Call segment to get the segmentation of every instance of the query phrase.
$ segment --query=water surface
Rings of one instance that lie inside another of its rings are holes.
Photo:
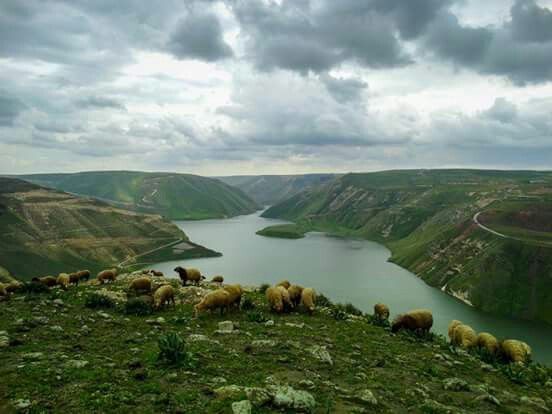
[[[182,221],[175,222],[193,241],[223,253],[221,258],[192,259],[186,262],[165,262],[152,266],[168,275],[177,276],[173,269],[178,264],[198,268],[208,277],[218,274],[225,276],[225,281],[250,285],[258,285],[262,283],[275,283],[286,278],[295,283],[313,287],[337,302],[350,302],[364,311],[371,312],[374,304],[380,301],[389,305],[392,315],[416,308],[429,308],[434,312],[434,331],[446,335],[448,322],[453,319],[458,319],[472,326],[477,331],[488,331],[500,338],[516,338],[528,342],[533,348],[535,359],[552,365],[552,325],[511,320],[482,313],[467,306],[437,289],[430,287],[410,272],[388,261],[391,252],[385,247],[371,241],[333,238],[320,233],[310,233],[303,239],[295,240],[271,238],[255,235],[257,230],[273,224],[286,223],[285,221],[261,218],[258,213],[224,220]]]

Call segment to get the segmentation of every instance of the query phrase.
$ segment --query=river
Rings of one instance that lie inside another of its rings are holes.
[[[410,272],[387,261],[391,254],[386,247],[371,241],[336,238],[314,232],[308,233],[305,238],[297,240],[271,238],[255,235],[256,231],[272,224],[286,223],[285,221],[263,218],[258,213],[224,220],[182,221],[175,222],[193,241],[223,253],[223,257],[215,258],[195,259],[185,262],[165,262],[151,266],[169,275],[177,276],[173,269],[178,264],[198,268],[209,277],[218,274],[224,275],[225,282],[258,285],[262,283],[275,283],[283,279],[306,286],[312,287],[338,302],[349,302],[366,312],[372,312],[374,303],[383,302],[390,307],[392,315],[416,308],[428,308],[434,312],[434,331],[446,335],[448,323],[453,319],[458,319],[472,326],[477,331],[488,331],[500,338],[514,338],[523,340],[530,344],[536,361],[552,365],[552,326],[540,323],[512,320],[483,313],[467,306],[437,289],[430,287]]]

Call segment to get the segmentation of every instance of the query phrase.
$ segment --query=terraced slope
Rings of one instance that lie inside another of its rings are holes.
[[[98,200],[75,197],[69,194],[45,188],[16,179],[0,178],[0,266],[17,278],[26,279],[45,274],[55,274],[73,269],[89,268],[92,272],[124,261],[129,265],[133,263],[132,257],[139,256],[141,262],[156,261],[160,258],[173,259],[216,255],[217,253],[192,243],[177,226],[158,215],[145,214],[119,209]]]
[[[86,172],[71,174],[43,174],[20,176],[19,178],[41,185],[75,194],[84,195],[97,198],[119,207],[138,211],[159,214],[173,220],[221,218],[251,213],[257,210],[257,204],[240,190],[218,180],[189,174],[132,172],[128,171],[102,171],[100,172]]]
[[[430,285],[443,290],[470,305],[494,313],[552,323],[552,247],[549,242],[552,235],[542,223],[546,222],[552,205],[552,173],[522,171],[516,172],[461,170],[412,170],[346,175],[320,188],[303,192],[270,208],[263,214],[267,217],[282,218],[294,221],[308,228],[363,237],[385,243],[393,251],[391,260],[417,274]],[[481,228],[473,219],[478,212],[482,222],[510,234],[522,234],[523,238],[504,238]],[[504,226],[505,219],[525,226]],[[535,226],[543,230],[536,233]]]

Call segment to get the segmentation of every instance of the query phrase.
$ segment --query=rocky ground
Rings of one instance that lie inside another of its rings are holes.
[[[477,355],[451,349],[442,338],[432,335],[422,338],[403,333],[392,334],[388,328],[373,325],[368,317],[356,314],[353,308],[319,305],[313,316],[298,312],[279,316],[269,312],[263,294],[253,288],[247,289],[244,309],[222,314],[206,314],[194,319],[191,308],[213,284],[178,289],[177,306],[140,316],[126,313],[126,285],[135,275],[124,275],[114,284],[101,287],[90,283],[64,291],[55,288],[48,292],[13,296],[10,301],[0,303],[0,412],[136,412],[229,413],[310,412],[321,413],[402,412],[425,413],[543,413],[552,409],[551,369],[535,365],[524,367],[484,363]],[[178,362],[160,358],[160,339],[171,335],[182,340]],[[100,307],[90,308],[90,296],[98,294],[109,298]],[[168,282],[177,285],[176,281],[156,277],[158,283]]]

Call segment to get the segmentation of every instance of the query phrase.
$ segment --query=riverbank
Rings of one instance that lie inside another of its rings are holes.
[[[135,276],[120,276],[117,282],[103,287],[87,284],[64,291],[56,289],[26,299],[15,297],[9,302],[1,302],[0,343],[7,344],[0,353],[0,411],[18,408],[23,411],[60,410],[71,412],[149,412],[230,413],[234,404],[253,405],[255,412],[307,411],[316,413],[339,412],[515,412],[538,413],[552,406],[550,370],[534,366],[527,368],[489,365],[475,355],[454,351],[438,336],[417,337],[407,334],[392,334],[387,328],[371,324],[367,318],[353,315],[344,309],[337,314],[328,303],[319,303],[314,315],[297,312],[281,315],[270,313],[263,294],[255,288],[248,288],[242,301],[248,307],[221,316],[217,313],[193,318],[192,307],[202,294],[216,286],[178,288],[179,281],[155,279],[178,287],[176,306],[140,316],[125,311],[127,283]],[[183,340],[179,363],[160,357],[159,339],[174,333]],[[89,299],[98,294],[111,299],[99,301]]]

